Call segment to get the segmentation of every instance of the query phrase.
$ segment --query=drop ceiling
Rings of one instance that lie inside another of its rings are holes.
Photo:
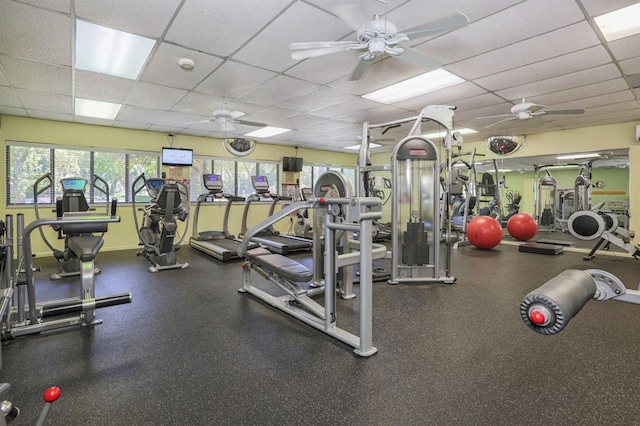
[[[0,114],[210,137],[235,137],[256,129],[250,126],[237,126],[235,131],[220,132],[208,119],[214,110],[223,108],[245,112],[243,119],[293,130],[263,142],[340,151],[357,143],[363,121],[378,123],[416,115],[428,104],[456,105],[455,128],[471,127],[480,133],[465,136],[465,140],[480,140],[491,135],[536,133],[615,123],[640,121],[640,89],[633,87],[640,69],[640,34],[606,43],[592,18],[633,3],[637,0],[479,0],[386,0],[360,0],[366,15],[382,14],[402,30],[459,11],[469,17],[470,25],[457,30],[413,41],[409,45],[437,59],[446,70],[466,80],[461,84],[390,105],[365,100],[361,95],[427,71],[393,57],[374,63],[359,81],[347,80],[358,59],[353,51],[299,61],[290,58],[289,43],[307,41],[353,40],[356,34],[330,11],[349,0],[80,0],[3,0],[0,4]],[[75,18],[157,40],[150,57],[136,80],[77,70],[74,65]],[[585,114],[546,116],[533,122],[516,120],[486,129],[491,120],[477,120],[481,116],[507,113],[522,98],[553,108],[585,108]],[[114,121],[75,116],[73,112],[74,97],[124,104]],[[188,72],[177,64],[182,57],[192,59],[196,66]]]

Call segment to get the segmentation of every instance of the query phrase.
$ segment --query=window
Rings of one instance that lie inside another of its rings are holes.
[[[223,183],[223,188],[226,193],[230,193],[236,195],[238,194],[236,182],[237,182],[235,168],[236,162],[232,160],[213,159],[213,173],[221,175]]]
[[[34,203],[33,192],[33,186],[37,179],[50,171],[51,165],[50,148],[46,147],[39,147],[27,145],[18,146],[14,145],[7,145],[6,150],[7,165],[6,198],[7,205],[17,204]],[[46,191],[39,195],[39,201],[45,203],[52,203],[51,191]]]
[[[128,187],[125,174],[121,172],[125,170],[126,154],[115,152],[93,152],[94,174],[107,181],[109,192],[109,200],[117,199],[119,201],[125,201]],[[105,194],[98,190],[94,190],[93,199],[96,202],[106,202]]]

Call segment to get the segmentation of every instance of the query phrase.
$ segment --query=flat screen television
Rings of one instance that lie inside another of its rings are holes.
[[[162,147],[162,164],[170,166],[192,166],[193,160],[193,149],[177,148],[172,148]]]
[[[303,158],[291,157],[283,157],[283,171],[290,172],[301,172],[302,170],[303,162]]]

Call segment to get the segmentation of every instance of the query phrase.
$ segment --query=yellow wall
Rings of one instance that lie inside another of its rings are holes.
[[[526,144],[521,150],[510,156],[510,158],[526,157],[540,155],[596,151],[601,150],[629,148],[630,154],[629,183],[630,229],[636,231],[640,230],[640,144],[635,141],[635,128],[638,123],[633,122],[610,125],[590,127],[578,129],[527,135]],[[478,153],[486,154],[481,160],[500,158],[486,149],[483,141],[477,142],[464,142],[463,151],[469,151],[476,147]],[[390,164],[390,152],[372,155],[372,163],[376,165]]]
[[[161,147],[169,145],[167,134],[156,132],[35,119],[22,117],[2,116],[0,123],[0,140],[55,144],[75,146],[137,150],[160,153]],[[294,147],[267,144],[258,142],[256,149],[249,155],[241,159],[281,161],[282,157],[297,155],[308,162],[356,167],[357,154],[317,150],[301,147],[296,154]],[[137,248],[138,241],[133,220],[133,210],[130,205],[120,205],[118,211],[122,222],[110,225],[109,231],[105,236],[104,251]],[[236,158],[225,150],[220,140],[211,138],[183,135],[175,135],[174,146],[193,149],[195,155]],[[199,230],[219,230],[222,225],[222,214],[224,209],[217,206],[207,206],[202,209],[199,222]],[[4,200],[0,206],[1,219],[7,214],[15,215],[23,212],[27,224],[34,220],[35,216],[32,208],[9,207]],[[231,232],[237,234],[239,230],[243,207],[241,203],[232,207],[229,226]],[[252,205],[249,226],[265,218],[268,211],[268,205]],[[51,255],[49,251],[36,231],[32,238],[33,252],[39,255]],[[288,231],[290,223],[286,220],[278,224],[278,229],[284,232]],[[180,222],[179,232],[187,232],[185,244],[191,234],[191,222],[187,231]],[[6,170],[6,155],[0,155],[0,170]],[[6,185],[0,185],[0,197],[6,201]],[[52,237],[52,242],[57,244],[54,233],[48,228],[47,235]]]

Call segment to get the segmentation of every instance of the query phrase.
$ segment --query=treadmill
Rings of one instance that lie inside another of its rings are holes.
[[[256,235],[251,241],[258,243],[272,252],[285,255],[290,252],[307,250],[311,250],[313,245],[312,240],[304,238],[286,235],[282,235],[271,225]],[[246,201],[245,207],[243,212],[241,234],[244,235],[248,231],[247,222],[248,214],[252,201],[267,200],[272,200],[268,215],[269,216],[273,215],[276,205],[281,201],[290,201],[292,198],[269,193],[269,183],[266,176],[251,176],[252,182],[255,193],[249,196]]]
[[[213,174],[203,174],[204,185],[208,192],[200,195],[197,199],[195,210],[193,214],[193,219],[192,235],[189,241],[189,245],[193,248],[224,262],[238,258],[237,250],[241,244],[241,240],[234,237],[228,230],[228,222],[231,205],[235,202],[241,202],[245,200],[243,197],[239,197],[229,194],[223,192],[223,184],[221,175]],[[226,206],[224,214],[223,226],[221,231],[213,230],[198,232],[198,220],[199,210],[203,202],[214,202],[221,199],[226,199]],[[260,244],[252,243],[249,249],[257,248]]]

